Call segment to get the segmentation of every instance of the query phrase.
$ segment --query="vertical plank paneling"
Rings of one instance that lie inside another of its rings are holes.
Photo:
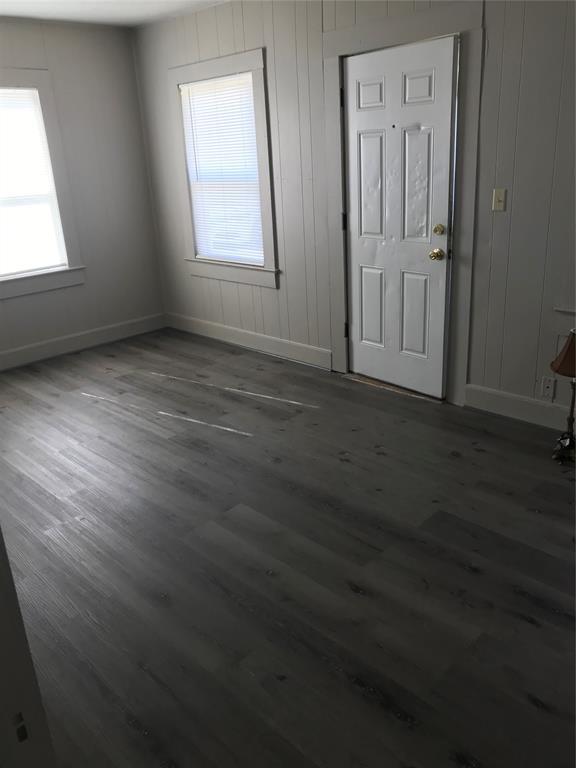
[[[375,19],[382,19],[388,15],[388,4],[387,0],[357,0],[356,5],[356,23],[358,24]]]
[[[144,84],[152,149],[152,165],[158,201],[161,237],[167,242],[165,271],[169,310],[302,343],[326,346],[330,344],[330,322],[328,284],[329,261],[327,240],[322,57],[322,23],[332,26],[354,24],[355,2],[327,3],[324,10],[321,0],[305,3],[234,2],[204,9],[169,22],[161,22],[138,31],[140,49],[154,37],[148,30],[153,27],[161,44],[139,53],[144,76],[154,82]],[[190,214],[172,187],[178,158],[174,127],[168,130],[157,115],[166,114],[168,101],[159,93],[165,88],[160,72],[168,67],[265,46],[278,259],[281,272],[279,290],[189,277],[185,260],[194,247],[179,219]],[[153,57],[153,66],[146,58]]]
[[[230,13],[223,16],[219,12],[224,5],[204,9],[197,14],[198,51],[200,60],[211,59],[233,51],[233,46],[229,49],[232,32],[232,26],[229,22]],[[209,279],[191,279],[192,287],[191,293],[193,314],[197,316],[200,311],[203,318],[212,322],[218,322],[219,317],[223,318],[224,314],[223,301],[220,282]],[[182,61],[187,57],[181,55]]]
[[[208,280],[200,280],[196,281],[190,279],[188,263],[184,261],[178,268],[178,273],[183,273],[185,281],[177,287],[178,294],[184,307],[184,313],[192,306],[194,313],[200,313],[208,320],[215,320],[214,304],[211,300],[211,292]],[[191,29],[178,17],[166,22],[167,35],[169,40],[170,61],[172,66],[181,66],[189,62],[191,56],[200,57],[200,48],[194,46],[193,29],[190,35]],[[179,258],[183,260],[192,257],[195,252],[195,246],[192,230],[186,226],[183,251]],[[188,194],[178,201],[182,221],[190,217],[190,202]],[[208,55],[217,55],[217,48],[213,32],[212,36],[204,40]],[[179,156],[175,145],[173,152],[173,163],[178,163]],[[190,284],[189,291],[185,294],[183,289],[186,284]],[[180,134],[182,129],[179,124],[173,128]],[[196,29],[197,37],[200,32]]]
[[[241,322],[241,327],[246,330],[254,332],[256,329],[256,325],[252,286],[243,284],[237,286],[238,288],[239,303]]]
[[[263,22],[263,15],[262,0],[244,0],[242,3],[242,11],[245,42],[246,49],[250,50],[258,47],[262,47],[264,43]]]
[[[541,318],[537,367],[537,382],[542,375],[549,375],[549,362],[557,350],[559,340],[575,325],[576,315],[555,311],[554,307],[570,310],[576,309],[574,254],[576,253],[574,212],[575,208],[575,180],[574,176],[575,158],[574,140],[575,132],[575,64],[574,35],[568,31],[574,29],[574,3],[567,3],[568,16],[566,26],[563,73],[557,133],[550,219],[548,229],[545,278],[541,309]],[[567,405],[569,396],[569,382],[565,379],[557,382],[563,400]],[[536,383],[535,396],[540,395],[540,389]]]
[[[234,44],[236,52],[250,49],[246,45],[244,27],[243,8],[243,4],[241,0],[235,0],[231,3],[233,14]]]
[[[450,7],[455,2],[465,2],[468,0],[430,0],[432,9],[441,9],[446,7]]]
[[[296,57],[295,2],[273,2],[276,74],[280,159],[280,171],[282,183],[282,208],[284,223],[284,246],[286,257],[286,286],[291,299],[288,306],[290,339],[302,343],[308,343],[307,308],[307,280],[303,230],[300,139],[299,130],[299,111]]]
[[[245,49],[243,20],[241,3],[235,2],[217,7],[217,11],[226,8],[228,12],[218,15],[218,26],[220,38],[220,55],[225,55],[234,52],[240,52]],[[254,331],[256,328],[254,294],[254,287],[246,284],[236,284],[240,313],[241,327],[247,330]]]
[[[474,286],[469,374],[471,383],[528,397],[541,398],[541,376],[549,375],[548,364],[562,333],[573,323],[573,317],[554,312],[555,305],[573,309],[573,282],[574,224],[572,215],[574,194],[573,166],[574,146],[573,90],[572,35],[564,36],[571,22],[563,22],[565,12],[574,10],[570,3],[487,3],[486,8],[487,47],[483,77]],[[501,214],[491,212],[491,196],[494,186],[508,189],[507,210]],[[567,393],[559,382],[557,401],[567,403]]]
[[[272,181],[276,216],[275,219],[278,267],[281,273],[280,278],[281,292],[265,290],[261,292],[264,311],[265,333],[273,337],[289,338],[288,299],[286,288],[286,256],[284,246],[284,220],[282,214],[283,197],[282,192],[278,115],[278,98],[276,80],[277,67],[274,43],[274,22],[273,3],[264,1],[262,5],[264,43],[266,50],[267,78],[271,151],[272,159]]]
[[[557,3],[528,2],[526,6],[524,48],[531,53],[523,57],[521,80],[514,180],[514,198],[511,223],[510,249],[502,358],[502,389],[522,395],[532,396],[535,384],[539,326],[540,322],[539,309],[542,296],[547,235],[561,79],[562,47],[557,44],[564,39],[566,16],[566,5]]]
[[[476,230],[476,243],[473,288],[473,316],[471,326],[471,358],[469,368],[470,381],[478,383],[484,383],[488,302],[492,249],[492,229],[493,215],[491,211],[491,191],[495,183],[495,173],[498,127],[498,114],[503,46],[503,27],[505,3],[489,3],[485,11],[486,37],[486,48],[482,86],[480,122],[480,137],[477,180],[478,192]],[[508,220],[510,214],[505,214]]]
[[[286,225],[283,214],[283,194],[278,107],[279,99],[277,81],[278,64],[275,46],[275,20],[273,3],[265,1],[263,5],[263,22],[265,47],[268,53],[266,61],[268,66],[267,82],[268,86],[272,162],[272,166],[276,219],[277,258],[280,271],[281,293],[263,290],[262,294],[265,322],[265,333],[285,338],[290,338],[288,305],[289,301],[287,286],[287,264],[288,256],[285,249],[284,234]],[[276,305],[277,316],[273,313]]]
[[[153,142],[172,156],[166,165],[152,156],[153,171],[162,179],[159,189],[160,227],[168,246],[170,292],[174,305],[193,316],[278,337],[325,347],[330,347],[329,270],[327,220],[327,180],[324,150],[324,92],[322,50],[322,31],[346,28],[403,14],[425,11],[431,13],[445,4],[428,0],[349,2],[272,2],[237,1],[202,10],[173,22],[156,24],[156,40],[149,32],[147,45],[154,51],[154,69],[265,46],[279,267],[282,271],[279,290],[208,280],[183,280],[187,270],[178,261],[191,245],[180,242],[178,218],[171,210],[176,202],[169,190],[172,163],[176,161],[160,119],[162,98],[152,98],[157,107],[148,111]],[[559,97],[565,5],[559,4],[510,2],[486,4],[487,47],[483,78],[473,310],[471,336],[470,382],[533,397],[550,341],[558,334],[558,320],[551,305],[571,303],[564,287],[570,283],[557,277],[570,263],[562,260],[562,242],[570,241],[569,224],[561,213],[549,222],[551,189],[556,201],[570,196],[570,185],[556,149],[556,171],[552,178],[555,146],[568,146],[567,83]],[[491,212],[491,191],[496,185],[508,188],[508,210],[500,215]],[[160,90],[163,77],[146,66],[147,75]],[[557,118],[562,103],[560,128]]]
[[[204,294],[207,300],[207,310],[206,319],[218,323],[224,323],[223,298],[221,288],[222,283],[218,280],[209,279],[201,282],[206,282]]]
[[[336,29],[336,4],[335,0],[322,0],[323,24],[323,31],[327,32]]]
[[[523,38],[525,3],[512,1],[505,4],[490,4],[504,6],[504,11],[499,100],[494,113],[499,116],[495,122],[497,126],[495,175],[493,181],[493,187],[509,189],[508,211],[491,214],[492,225],[491,238],[492,251],[486,301],[486,346],[484,364],[484,385],[493,388],[500,388],[502,357],[502,345],[510,237],[511,212],[514,206],[514,193],[513,184],[515,157],[515,145],[518,123],[518,105],[520,78],[523,54]],[[489,210],[491,202],[491,189],[484,189],[482,204]]]
[[[323,47],[322,34],[322,13],[321,0],[314,0],[308,4],[308,52],[310,88],[311,138],[311,151],[313,171],[314,218],[316,251],[316,301],[318,309],[318,338],[320,347],[330,348],[331,341],[329,291],[329,259],[327,217],[327,189],[325,157],[324,105]]]
[[[241,289],[251,288],[248,286],[240,286],[234,283],[210,280],[202,282],[216,283],[219,287],[224,323],[244,327],[244,318],[250,311],[246,304],[246,291]],[[235,20],[232,2],[215,7],[218,42],[218,55],[223,56],[231,54],[237,51],[236,45]],[[208,315],[206,319],[211,319]]]
[[[221,291],[223,311],[223,320],[224,324],[234,327],[242,327],[242,322],[238,289],[237,284],[225,281],[221,281],[220,287]]]
[[[337,0],[335,7],[335,29],[341,29],[350,27],[355,24],[356,15],[355,0]]]
[[[300,118],[300,138],[302,197],[302,208],[304,231],[304,246],[306,267],[307,293],[308,334],[309,342],[314,346],[318,346],[318,311],[316,285],[316,250],[314,224],[314,208],[310,99],[310,82],[308,52],[308,3],[296,3],[296,27],[298,95]]]
[[[262,3],[258,0],[245,0],[244,2],[235,4],[240,9],[244,44],[246,51],[261,47],[264,43]],[[257,286],[251,286],[254,321],[254,328],[257,333],[265,333],[265,322],[262,296],[263,292],[276,294],[277,292]],[[272,309],[272,317],[278,318],[277,297],[276,302]]]
[[[224,56],[236,52],[234,16],[232,3],[225,3],[215,7],[217,27],[219,55]]]
[[[184,39],[185,54],[183,64],[193,63],[199,60],[199,44],[197,20],[196,14],[190,14],[180,19],[181,28]]]
[[[337,2],[333,0],[278,3],[236,0],[228,4],[204,9],[172,22],[160,22],[138,32],[147,114],[161,237],[166,266],[164,273],[172,311],[328,348],[331,336],[327,199],[330,193],[325,157],[322,32],[385,21],[387,16],[445,9],[447,3],[430,0]],[[553,305],[571,304],[570,282],[562,277],[572,265],[569,254],[574,232],[560,201],[574,193],[562,159],[571,157],[570,82],[560,79],[564,54],[564,72],[570,65],[570,51],[563,52],[566,6],[560,3],[486,3],[487,46],[483,78],[474,287],[469,375],[471,383],[533,397],[547,357],[547,349],[563,324],[554,313]],[[176,157],[171,129],[164,125],[167,103],[164,80],[165,67],[265,46],[280,286],[279,290],[189,278],[183,258],[190,248],[182,232],[182,209],[172,188]],[[491,192],[494,185],[508,188],[508,210],[502,214],[491,213]],[[42,53],[31,32],[26,47],[35,46],[40,61]]]
[[[176,271],[183,279],[177,280],[177,285],[172,284],[172,290],[177,292],[179,298],[180,314],[199,314],[209,320],[214,321],[218,315],[215,307],[221,307],[221,298],[216,297],[210,280],[192,280],[187,262],[181,260],[194,256],[195,246],[192,234],[188,235],[187,228],[183,254],[178,251],[177,261],[180,262]],[[204,58],[217,55],[211,24],[202,25],[199,32],[197,15],[184,17],[179,17],[167,22],[167,36],[169,40],[170,59],[173,66],[180,66],[198,61],[201,57],[200,38],[204,47]],[[190,204],[188,196],[180,203],[180,214],[182,218],[190,216]],[[178,162],[178,152],[173,154],[174,162]],[[211,20],[211,16],[207,15],[205,20]]]
[[[200,60],[210,59],[219,56],[218,28],[217,23],[216,10],[217,7],[210,7],[200,10],[197,14],[197,23],[199,50],[199,56]]]
[[[253,286],[255,319],[256,332],[264,334],[265,332],[264,307],[262,298],[264,290],[268,290],[258,286]]]
[[[413,0],[389,0],[388,5],[388,15],[393,16],[403,15],[407,15],[413,13],[415,9]]]

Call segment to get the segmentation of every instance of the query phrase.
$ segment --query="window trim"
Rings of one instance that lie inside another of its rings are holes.
[[[75,222],[73,203],[65,161],[55,101],[49,71],[45,69],[29,69],[0,67],[0,88],[13,88],[34,89],[38,91],[46,135],[68,264],[61,266],[0,276],[0,300],[82,284],[85,279],[85,269],[80,260],[80,251]]]
[[[186,237],[184,260],[189,264],[191,275],[239,283],[244,283],[278,289],[279,271],[277,267],[276,244],[273,209],[271,166],[268,133],[267,108],[263,48],[172,68],[169,71],[170,86],[173,91],[174,112],[178,128],[177,151],[179,167],[177,177],[181,200],[186,202],[181,206]],[[197,255],[195,246],[191,195],[187,172],[185,141],[179,86],[187,83],[244,73],[252,72],[259,179],[264,262],[263,266],[241,264],[229,261],[207,259]]]
[[[18,297],[31,294],[50,291],[82,284],[85,280],[84,267],[69,267],[63,266],[14,275],[0,277],[0,300]]]

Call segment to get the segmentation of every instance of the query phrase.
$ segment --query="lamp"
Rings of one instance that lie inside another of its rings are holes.
[[[567,339],[561,351],[550,365],[552,371],[563,376],[571,377],[571,399],[567,422],[567,429],[558,439],[553,454],[553,458],[561,463],[574,461],[575,441],[574,426],[575,420],[574,416],[576,391],[576,329],[571,329]]]

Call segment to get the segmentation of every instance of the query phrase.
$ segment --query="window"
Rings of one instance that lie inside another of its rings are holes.
[[[264,262],[252,79],[252,72],[180,85],[185,134],[187,165],[193,212],[197,257],[263,266]]]
[[[189,196],[194,252],[186,257],[192,264],[192,274],[276,287],[276,278],[264,85],[262,51],[251,51],[175,69],[175,78],[178,88],[179,118],[183,127],[184,162]]]
[[[68,264],[46,134],[38,90],[34,88],[15,87],[11,88],[0,87],[0,278],[21,275],[64,267]]]

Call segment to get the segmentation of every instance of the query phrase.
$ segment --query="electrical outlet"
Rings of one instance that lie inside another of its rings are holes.
[[[555,396],[556,380],[552,377],[542,377],[541,382],[541,394],[542,398],[553,402]]]

